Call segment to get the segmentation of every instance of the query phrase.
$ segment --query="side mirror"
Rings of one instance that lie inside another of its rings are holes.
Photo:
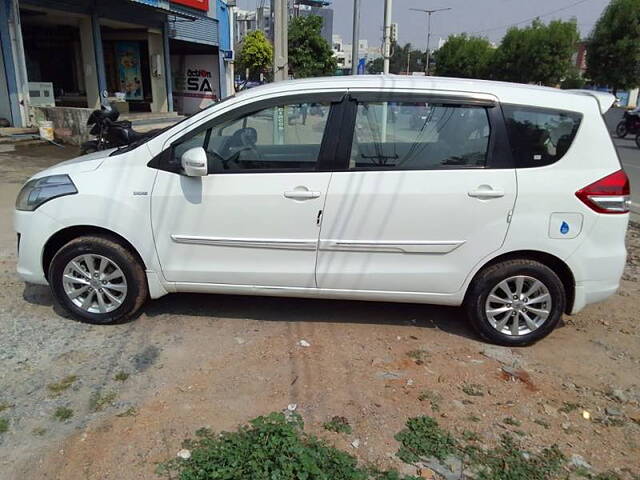
[[[185,174],[185,175],[194,177],[201,176],[206,176],[208,173],[208,164],[206,152],[203,147],[194,147],[184,152],[181,157],[181,166]]]

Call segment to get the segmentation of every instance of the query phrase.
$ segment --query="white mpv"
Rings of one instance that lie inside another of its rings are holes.
[[[551,332],[563,314],[577,313],[589,303],[601,301],[616,292],[626,259],[625,237],[628,221],[629,185],[602,117],[614,101],[613,95],[474,80],[388,76],[362,76],[282,82],[252,89],[214,105],[147,139],[123,148],[93,153],[52,167],[29,179],[18,196],[14,218],[19,244],[18,273],[27,282],[50,285],[55,299],[75,317],[88,323],[107,324],[134,317],[148,297],[156,299],[170,292],[266,295],[463,305],[474,328],[488,341],[511,345],[530,344]]]

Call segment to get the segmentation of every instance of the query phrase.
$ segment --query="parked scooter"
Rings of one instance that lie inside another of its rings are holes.
[[[630,111],[625,111],[622,120],[618,124],[616,128],[616,135],[620,138],[624,138],[628,134],[640,134],[640,107]]]
[[[118,121],[119,113],[116,109],[104,104],[100,109],[93,111],[87,121],[88,126],[93,125],[90,131],[96,138],[83,143],[81,146],[81,154],[85,154],[107,149],[124,146],[146,137],[154,134],[154,131],[143,133],[137,132],[132,129],[131,121],[125,120]]]

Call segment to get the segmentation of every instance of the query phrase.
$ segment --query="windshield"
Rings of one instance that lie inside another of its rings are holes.
[[[143,137],[128,144],[119,147],[108,156],[114,156],[128,152],[136,148],[168,130],[202,112],[235,98],[235,95],[231,95],[223,99],[204,108],[195,114],[190,115],[173,124],[171,124],[165,127],[147,132]]]

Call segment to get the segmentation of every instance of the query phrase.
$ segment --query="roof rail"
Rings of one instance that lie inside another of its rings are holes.
[[[613,105],[617,98],[613,95],[611,93],[593,90],[581,89],[569,89],[568,92],[590,96],[596,99],[599,105],[600,110],[602,114],[605,114]]]

